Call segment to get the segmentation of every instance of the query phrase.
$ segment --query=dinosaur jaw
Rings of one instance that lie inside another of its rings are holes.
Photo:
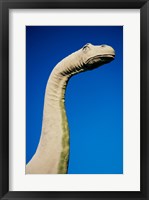
[[[115,56],[114,54],[105,54],[106,55],[102,55],[100,58],[103,63],[103,64],[108,63],[114,60]]]
[[[86,68],[86,70],[91,70],[96,68],[104,64],[106,64],[114,60],[115,56],[115,54],[102,54],[104,55],[99,55],[92,57],[87,60],[85,64]]]

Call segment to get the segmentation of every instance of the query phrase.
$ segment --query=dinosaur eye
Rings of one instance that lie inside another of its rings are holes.
[[[84,46],[83,46],[82,50],[85,51],[87,51],[90,47],[89,48],[90,43],[88,43]]]

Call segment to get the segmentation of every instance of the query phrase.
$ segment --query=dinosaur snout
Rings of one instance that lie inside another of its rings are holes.
[[[113,58],[115,57],[115,51],[111,46],[107,45],[103,45],[105,44],[99,46],[100,50],[101,51],[103,55],[107,55],[106,54],[110,56],[110,55],[114,57]]]
[[[88,58],[85,63],[87,67],[87,69],[93,69],[104,64],[111,62],[113,59],[114,61],[115,55],[115,51],[111,46],[105,45],[104,44],[99,46],[93,46],[93,44],[91,49],[90,47],[90,51],[88,57]]]

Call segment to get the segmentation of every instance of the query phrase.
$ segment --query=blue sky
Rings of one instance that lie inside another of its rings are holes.
[[[85,72],[72,77],[69,82],[66,92],[66,110],[70,131],[70,155],[68,171],[69,174],[119,174],[123,173],[123,27],[121,26],[27,26],[26,29],[26,163],[30,160],[35,152],[38,144],[41,132],[44,94],[47,81],[50,74],[55,65],[65,57],[79,49],[87,43],[91,43],[95,45],[106,44],[112,46],[116,52],[116,56],[114,61],[94,70]]]

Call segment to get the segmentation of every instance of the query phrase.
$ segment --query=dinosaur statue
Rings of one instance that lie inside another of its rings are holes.
[[[46,88],[44,103],[43,119],[42,126],[42,130],[40,140],[36,152],[32,158],[26,166],[26,174],[66,174],[68,169],[69,151],[69,130],[68,125],[65,108],[65,92],[68,81],[70,77],[81,72],[94,69],[113,60],[115,56],[115,52],[113,48],[107,45],[95,46],[89,43],[84,46],[84,47],[65,58],[55,66],[48,80]]]

